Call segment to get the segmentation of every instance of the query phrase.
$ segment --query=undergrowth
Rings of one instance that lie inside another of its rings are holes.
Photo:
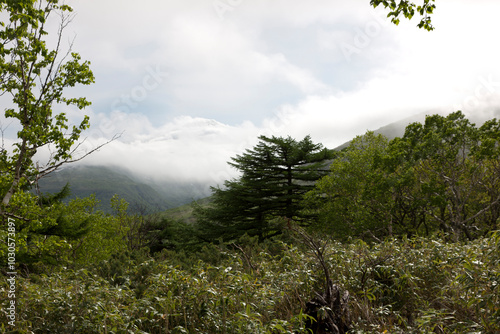
[[[32,275],[17,279],[16,296],[18,303],[15,329],[2,320],[1,333],[259,333],[307,333],[306,324],[311,318],[303,312],[307,303],[321,287],[324,278],[322,270],[310,251],[299,246],[277,242],[265,246],[248,239],[238,244],[211,246],[192,256],[164,252],[156,259],[128,256],[116,256],[91,268],[81,269],[63,269],[49,275]],[[500,333],[500,232],[495,232],[488,237],[465,243],[448,243],[438,239],[388,240],[382,243],[370,245],[360,241],[345,244],[330,241],[324,253],[333,283],[350,292],[351,333]],[[7,300],[8,284],[2,279],[0,300]]]

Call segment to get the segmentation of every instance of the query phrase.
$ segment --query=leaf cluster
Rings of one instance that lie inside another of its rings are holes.
[[[408,20],[412,19],[416,12],[422,17],[417,26],[426,30],[431,31],[435,29],[432,23],[430,15],[433,14],[436,7],[435,3],[434,5],[435,0],[423,0],[422,5],[418,5],[413,2],[406,0],[399,1],[393,0],[371,0],[370,3],[375,8],[382,4],[385,8],[389,8],[390,12],[386,16],[391,18],[391,22],[397,25],[400,23],[400,17],[402,16]]]

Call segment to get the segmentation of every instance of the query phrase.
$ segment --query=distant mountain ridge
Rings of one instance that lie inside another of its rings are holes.
[[[115,193],[129,203],[131,208],[138,206],[146,209],[150,212],[158,212],[176,208],[211,195],[209,184],[198,182],[166,181],[159,182],[154,180],[150,180],[120,168],[107,166],[84,166],[67,167],[40,180],[40,188],[43,193],[55,193],[61,190],[66,183],[70,184],[71,194],[70,198],[86,197],[94,193],[101,204],[101,209],[106,212],[111,212],[110,199]],[[423,122],[426,115],[437,114],[430,112],[424,112],[387,125],[374,131],[384,135],[390,139],[403,135],[407,125],[414,122]],[[338,150],[343,149],[349,145],[350,140],[334,149]]]
[[[110,199],[116,194],[128,202],[131,209],[138,208],[145,209],[149,212],[157,212],[177,207],[209,195],[208,186],[201,183],[188,183],[168,181],[158,182],[143,180],[138,176],[121,169],[105,166],[84,166],[68,167],[51,174],[39,181],[39,186],[42,193],[57,193],[69,182],[71,193],[68,199],[89,197],[93,193],[100,202],[100,209],[106,212],[111,212]]]
[[[426,115],[435,114],[435,113],[423,112],[425,113],[420,113],[389,124],[379,128],[380,129],[373,130],[375,134],[381,134],[385,136],[389,139],[393,139],[397,137],[403,137],[406,127],[410,124],[416,122],[424,122]],[[341,150],[349,146],[352,140],[350,140],[335,148],[334,150]],[[363,133],[359,135],[365,135]]]

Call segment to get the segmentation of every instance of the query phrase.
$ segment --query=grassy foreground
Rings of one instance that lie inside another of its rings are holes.
[[[16,296],[18,304],[15,329],[2,320],[1,333],[260,333],[307,333],[306,324],[312,320],[304,312],[306,305],[322,287],[324,274],[311,252],[298,246],[277,242],[257,245],[255,241],[248,239],[237,245],[208,246],[196,254],[189,255],[165,252],[156,259],[121,254],[92,268],[75,270],[66,268],[48,275],[31,275],[27,278],[18,277]],[[500,231],[487,237],[466,243],[447,243],[439,239],[390,240],[380,244],[368,245],[360,241],[345,244],[330,242],[324,254],[333,282],[349,292],[350,333],[500,333]],[[0,288],[0,300],[7,300],[8,286],[4,279]]]

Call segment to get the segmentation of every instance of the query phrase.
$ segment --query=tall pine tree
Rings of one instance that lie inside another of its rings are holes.
[[[258,235],[261,239],[280,233],[270,222],[273,218],[282,217],[301,219],[300,204],[303,194],[312,189],[316,180],[325,175],[328,171],[326,160],[332,158],[332,152],[326,149],[320,144],[313,143],[309,135],[299,142],[292,138],[260,136],[258,144],[252,149],[247,149],[245,153],[232,158],[229,164],[241,172],[241,178],[226,181],[223,188],[213,186],[213,200],[210,206],[205,208],[197,207],[195,211],[198,219],[201,235],[208,240],[213,240],[218,238],[229,239],[235,238],[246,233],[252,236]]]

